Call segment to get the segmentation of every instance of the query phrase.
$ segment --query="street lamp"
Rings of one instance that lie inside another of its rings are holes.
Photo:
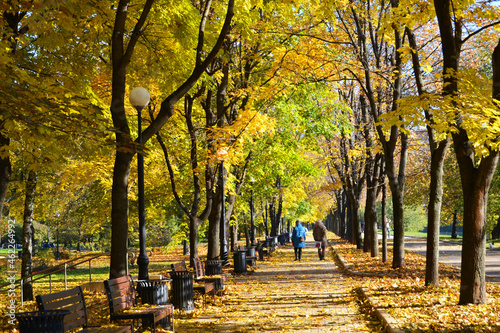
[[[227,150],[222,148],[217,151],[217,159],[221,162],[220,167],[220,171],[221,205],[220,233],[220,258],[223,262],[222,266],[226,266],[228,263],[228,244],[226,235],[225,210],[225,175],[224,160],[227,155]]]
[[[58,261],[60,260],[59,245],[59,221],[60,213],[56,213],[55,216],[57,220],[56,235],[56,258],[54,258]]]
[[[145,216],[144,185],[144,165],[143,154],[137,151],[138,171],[138,198],[139,202],[138,204],[139,226],[139,242],[140,252],[137,261],[139,271],[138,276],[138,280],[149,280],[148,268],[149,260],[146,251],[146,239]],[[130,103],[138,111],[138,140],[139,146],[142,146],[141,111],[149,104],[150,98],[149,92],[144,87],[136,87],[130,92],[129,99]]]

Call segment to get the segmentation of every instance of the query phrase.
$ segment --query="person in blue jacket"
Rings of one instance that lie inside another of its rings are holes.
[[[292,235],[292,241],[294,248],[295,256],[295,260],[297,260],[301,261],[302,254],[302,250],[305,246],[306,232],[305,228],[301,225],[301,221],[297,220],[296,225],[293,230]]]

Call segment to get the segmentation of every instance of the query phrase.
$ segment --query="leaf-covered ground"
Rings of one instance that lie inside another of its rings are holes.
[[[370,255],[339,239],[335,239],[334,248],[353,271],[386,275],[383,277],[356,277],[360,286],[364,288],[377,307],[381,308],[388,312],[398,323],[398,328],[410,332],[500,332],[500,287],[498,283],[487,283],[488,305],[471,305],[461,306],[457,305],[459,297],[460,279],[460,272],[447,265],[440,265],[440,287],[425,287],[425,258],[420,255],[407,251],[405,255],[405,267],[397,270],[391,269],[392,257],[389,250],[388,263],[383,264],[379,258],[371,258]]]
[[[202,298],[196,298],[196,309],[193,313],[175,312],[176,332],[348,332],[379,331],[383,328],[374,318],[356,292],[362,286],[375,305],[387,311],[396,321],[397,328],[410,332],[500,332],[500,288],[498,284],[487,283],[489,304],[485,305],[458,306],[460,272],[449,266],[440,266],[440,287],[424,287],[425,257],[406,251],[405,268],[395,270],[391,268],[392,257],[389,250],[388,263],[382,263],[380,258],[373,258],[336,237],[331,241],[334,249],[354,271],[379,274],[384,277],[368,276],[353,276],[342,273],[334,266],[332,250],[328,261],[319,261],[312,243],[308,243],[302,262],[293,262],[293,250],[289,244],[273,253],[271,257],[258,262],[258,267],[249,271],[247,275],[232,275],[226,287],[226,294],[212,301],[210,297],[207,307],[203,307]],[[109,315],[105,295],[98,293],[87,293],[86,297],[91,325],[109,325]],[[182,248],[178,247],[167,251],[156,251],[151,258],[150,274],[167,274],[170,263],[189,258],[182,254]],[[3,305],[0,320],[0,332],[16,332],[15,326],[8,324],[7,308]],[[88,279],[87,274],[76,274],[71,278],[69,288],[76,284],[84,284]],[[37,281],[35,293],[49,293],[49,283]],[[97,273],[109,264],[104,260],[93,263],[95,277],[101,277]],[[35,310],[35,302],[28,302],[23,307],[17,306],[17,312]],[[0,303],[5,306],[10,300],[4,290],[0,295]],[[200,256],[205,255],[205,248],[200,246]],[[233,270],[229,268],[224,271],[231,274]],[[60,290],[61,286],[56,285],[53,290]],[[131,269],[132,274],[136,274],[136,268]],[[159,328],[157,332],[167,332]]]
[[[308,243],[308,247],[304,251],[304,255],[301,262],[294,261],[293,250],[289,245],[274,252],[271,258],[258,262],[258,268],[246,275],[239,275],[231,277],[226,296],[218,301],[218,306],[205,309],[197,309],[193,314],[181,314],[177,316],[176,329],[181,332],[324,332],[328,331],[339,332],[374,332],[382,328],[380,324],[374,317],[364,313],[353,287],[354,279],[344,275],[336,268],[331,260],[323,261],[318,260],[317,252],[312,243]]]

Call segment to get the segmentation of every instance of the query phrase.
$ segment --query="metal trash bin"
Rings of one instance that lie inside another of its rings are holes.
[[[194,311],[193,284],[193,277],[192,272],[186,271],[181,271],[175,272],[171,271],[173,272],[169,272],[172,280],[172,302],[175,308],[181,309],[187,312]]]
[[[255,247],[253,246],[250,247],[246,249],[246,253],[247,257],[255,257],[256,255],[255,251]]]
[[[246,260],[246,251],[234,251],[234,272],[236,273],[245,274],[247,273]]]
[[[222,275],[223,274],[222,267],[223,261],[221,260],[206,260],[205,263],[205,274],[208,278],[204,279],[208,282],[210,282],[214,283],[215,290],[217,294],[222,294],[222,293],[224,289],[224,285]],[[210,276],[214,276],[215,275],[220,275],[221,277],[210,278]]]
[[[19,323],[19,333],[64,333],[64,316],[70,313],[69,311],[65,310],[47,310],[45,311],[39,311],[16,313],[15,316]]]
[[[205,273],[207,276],[214,275],[220,275],[224,272],[222,270],[222,265],[223,261],[221,260],[206,260],[205,263]]]
[[[172,280],[168,279],[163,280],[137,280],[137,291],[141,299],[142,304],[161,305],[165,305],[169,304],[168,283]]]

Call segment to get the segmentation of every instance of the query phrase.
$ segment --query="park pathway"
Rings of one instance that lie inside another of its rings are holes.
[[[301,262],[294,261],[293,247],[287,245],[272,254],[271,258],[257,262],[257,269],[245,275],[237,275],[230,278],[227,294],[222,299],[222,304],[217,307],[211,306],[204,312],[196,313],[191,316],[182,315],[176,322],[176,332],[347,332],[361,332],[372,331],[375,324],[374,319],[361,313],[353,291],[355,281],[340,272],[328,254],[326,261],[319,261],[313,242],[307,242]]]

